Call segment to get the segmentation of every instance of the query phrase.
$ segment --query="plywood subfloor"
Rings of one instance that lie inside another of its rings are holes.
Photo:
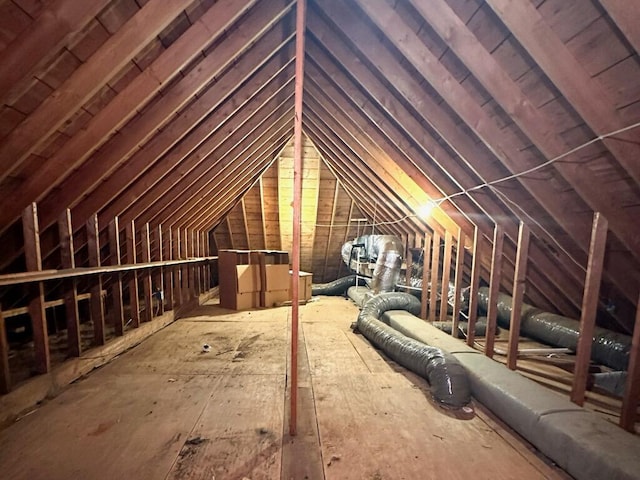
[[[73,386],[0,433],[1,478],[38,480],[135,478],[140,479],[351,479],[563,478],[484,414],[462,419],[433,405],[425,382],[384,358],[361,337],[348,329],[357,316],[356,306],[341,298],[322,298],[301,307],[300,382],[298,436],[289,438],[287,416],[288,307],[231,314],[213,303],[200,307]],[[209,353],[201,353],[204,342],[211,346]]]

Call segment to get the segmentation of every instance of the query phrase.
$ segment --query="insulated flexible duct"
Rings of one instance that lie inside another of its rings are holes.
[[[525,336],[549,345],[568,348],[576,351],[579,334],[580,323],[576,320],[544,311],[530,305],[523,303],[521,317],[521,331]],[[617,370],[626,370],[628,363],[631,346],[631,336],[596,327],[594,333],[591,354],[591,360]],[[498,299],[497,317],[499,325],[509,329],[513,297],[500,293]],[[488,306],[489,288],[481,287],[478,294],[478,306],[486,312]]]
[[[338,296],[343,294],[347,291],[349,287],[356,285],[356,278],[358,278],[358,285],[365,285],[365,279],[361,277],[356,277],[356,275],[349,275],[324,284],[312,284],[312,295]]]
[[[356,272],[365,275],[369,275],[368,268],[361,264],[362,260],[369,262],[375,260],[375,266],[372,275],[371,288],[374,294],[393,291],[398,280],[401,269],[404,249],[401,241],[398,237],[390,235],[364,235],[344,244],[342,248],[342,258],[349,268],[353,268],[352,263],[352,253],[356,250],[358,263],[354,268]]]
[[[469,403],[470,399],[470,386],[464,369],[457,359],[450,354],[439,349],[414,340],[401,334],[378,319],[385,311],[394,310],[405,310],[415,315],[420,312],[420,303],[414,296],[404,293],[398,293],[390,292],[377,295],[367,302],[363,307],[358,317],[357,326],[359,331],[376,346],[384,351],[389,357],[410,370],[428,380],[431,387],[432,394],[436,401],[447,406],[459,408]]]

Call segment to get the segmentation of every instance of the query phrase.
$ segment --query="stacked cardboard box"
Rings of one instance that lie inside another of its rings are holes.
[[[289,259],[288,252],[260,250],[221,250],[218,255],[220,304],[224,308],[239,310],[248,309],[256,307],[271,307],[290,300],[289,273]]]
[[[289,275],[289,257],[287,252],[275,251],[257,251],[261,272],[262,290],[260,295],[261,299],[260,306],[267,307],[272,307],[281,304],[290,300]]]
[[[219,285],[220,305],[224,308],[236,310],[249,309],[260,305],[260,292],[262,288],[260,271],[260,267],[256,256],[251,251],[243,250],[221,250],[218,256],[219,270]]]

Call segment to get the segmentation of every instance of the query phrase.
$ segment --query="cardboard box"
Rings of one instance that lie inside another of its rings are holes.
[[[269,308],[277,306],[289,301],[290,301],[290,292],[287,288],[286,290],[262,291],[260,294],[260,306]]]
[[[298,295],[299,301],[309,301],[312,296],[312,274],[308,272],[299,271],[299,280]],[[292,288],[293,272],[289,270],[290,276],[290,290],[291,292],[290,299],[292,299]]]
[[[263,265],[262,276],[262,290],[267,291],[288,291],[290,283],[289,274],[289,264],[269,264]]]
[[[236,269],[236,284],[235,293],[259,292],[261,289],[261,278],[259,265],[239,265],[235,267]]]
[[[247,292],[245,293],[237,293],[235,300],[235,305],[233,309],[238,310],[245,310],[257,307],[259,307],[261,299],[260,292]]]

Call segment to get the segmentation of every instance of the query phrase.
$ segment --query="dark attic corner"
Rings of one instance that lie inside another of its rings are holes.
[[[0,0],[0,472],[10,479],[349,479],[445,478],[640,479],[640,160],[640,4],[615,0]]]

